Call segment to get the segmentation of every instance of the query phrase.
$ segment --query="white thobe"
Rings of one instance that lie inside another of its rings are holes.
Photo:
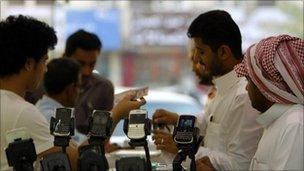
[[[201,157],[208,156],[212,164],[216,170],[248,170],[250,165],[251,160],[256,150],[259,139],[262,133],[261,126],[256,122],[259,112],[252,108],[248,94],[245,88],[247,83],[246,79],[237,77],[234,71],[233,71],[213,80],[216,90],[215,98],[211,100],[207,107],[203,116],[198,119],[202,135],[205,135],[204,142],[204,147],[200,147],[198,152],[196,155],[196,159],[200,159]]]
[[[303,165],[303,113],[304,115],[303,105],[299,104],[275,104],[265,112],[258,117],[257,120],[264,128],[264,131],[256,152],[251,163],[250,170],[304,170]]]

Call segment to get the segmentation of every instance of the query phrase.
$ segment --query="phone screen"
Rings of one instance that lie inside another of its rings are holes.
[[[146,115],[144,114],[131,114],[130,117],[130,122],[129,120],[130,124],[144,124],[145,122]]]
[[[192,119],[181,119],[180,124],[179,126],[182,127],[194,127],[194,120]]]
[[[56,111],[56,116],[55,116],[58,121],[57,126],[56,124],[55,132],[60,133],[69,133],[70,120],[71,120],[72,113],[72,109],[68,108],[57,108]]]
[[[193,133],[195,125],[195,120],[197,119],[193,116],[185,115],[181,115],[179,119],[178,126],[176,128],[176,133],[174,139],[177,143],[188,144],[192,142],[193,140]]]
[[[93,115],[93,120],[91,132],[94,135],[99,135],[101,136],[106,130],[107,122],[109,122],[109,114],[105,112],[99,111],[95,111]]]
[[[72,109],[66,108],[57,108],[56,113],[56,119],[60,119],[62,121],[60,122],[65,124],[67,123],[69,124],[72,113]]]

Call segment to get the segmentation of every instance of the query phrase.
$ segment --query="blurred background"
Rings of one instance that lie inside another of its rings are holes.
[[[195,76],[192,74],[190,61],[187,53],[188,39],[186,35],[188,26],[195,17],[204,12],[215,9],[223,9],[229,12],[237,23],[241,31],[243,40],[243,50],[266,36],[282,34],[289,34],[303,38],[303,1],[276,1],[272,0],[266,1],[231,1],[218,0],[210,1],[154,1],[150,0],[142,1],[91,1],[85,0],[81,1],[65,0],[61,1],[57,0],[0,0],[1,20],[5,19],[7,16],[20,14],[33,16],[55,27],[59,41],[54,51],[50,52],[50,57],[54,58],[62,56],[66,39],[71,33],[81,28],[97,34],[103,43],[103,49],[94,71],[112,80],[115,86],[137,87],[144,86],[148,86],[152,89],[159,89],[187,94],[196,99],[199,103],[203,103],[203,96],[206,90],[205,86],[198,86]]]

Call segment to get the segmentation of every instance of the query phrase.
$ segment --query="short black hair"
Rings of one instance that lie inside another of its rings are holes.
[[[221,10],[214,10],[201,14],[196,18],[192,22],[188,30],[187,34],[189,38],[199,37],[205,44],[209,45],[214,53],[221,45],[225,45],[229,46],[233,54],[236,59],[242,59],[242,49],[241,45],[242,43],[242,39],[240,31],[238,26],[232,18],[228,12]]]
[[[68,58],[57,58],[50,61],[47,66],[47,71],[44,76],[43,85],[46,92],[51,95],[55,95],[60,93],[63,92],[66,87],[67,86],[73,83],[77,83],[78,79],[79,79],[80,67],[79,63],[76,60]]]
[[[45,23],[38,20],[32,17],[20,15],[16,16],[11,16],[7,17],[7,19],[0,22],[0,54],[1,58],[0,65],[0,77],[4,77],[19,73],[24,66],[28,58],[32,58],[37,62],[47,53],[49,49],[53,49],[57,42],[57,37],[55,33],[54,29]]]
[[[92,50],[96,50],[100,51],[102,47],[102,43],[101,41],[96,34],[88,32],[82,29],[79,30],[72,34],[67,38],[65,52],[64,51],[64,56],[69,57],[79,48],[88,51]]]

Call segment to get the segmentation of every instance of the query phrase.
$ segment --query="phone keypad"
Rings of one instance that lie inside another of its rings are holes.
[[[129,125],[128,132],[128,137],[131,138],[135,138],[133,139],[139,138],[143,138],[145,134],[144,131],[144,124],[139,124],[141,125],[135,124],[133,125]]]
[[[188,132],[179,132],[179,130],[176,134],[177,139],[189,141],[192,139],[192,134]]]

